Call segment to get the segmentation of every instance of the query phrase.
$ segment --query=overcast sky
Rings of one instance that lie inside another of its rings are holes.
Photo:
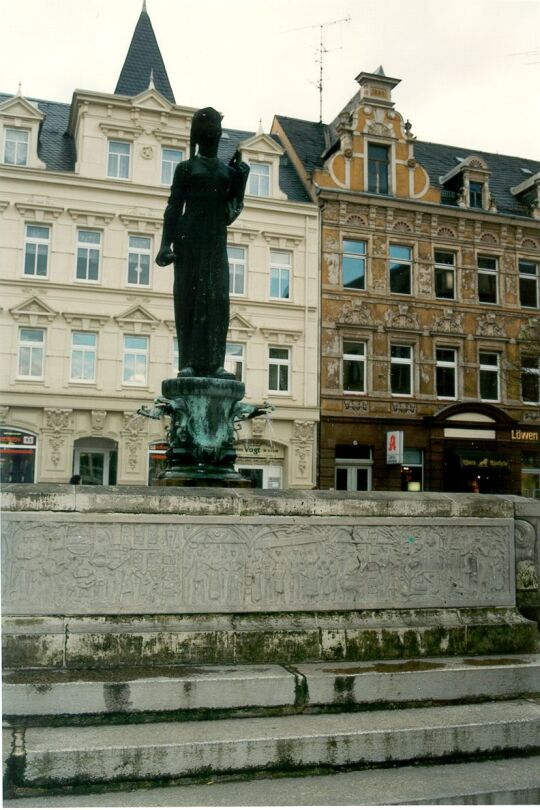
[[[260,118],[267,132],[276,113],[312,120],[319,120],[318,59],[320,27],[324,23],[324,75],[323,120],[332,120],[358,88],[354,76],[383,64],[386,75],[403,80],[393,93],[397,110],[410,120],[417,139],[531,158],[540,160],[540,0],[188,0],[147,0],[147,7],[178,104],[196,107],[213,106],[225,113],[224,126],[256,131]],[[142,5],[140,0],[0,0],[2,25],[0,92],[16,92],[20,80],[24,96],[69,102],[75,88],[113,93]],[[334,22],[349,17],[351,22]]]

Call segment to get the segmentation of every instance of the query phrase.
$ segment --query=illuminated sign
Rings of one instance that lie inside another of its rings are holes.
[[[391,431],[386,433],[386,456],[387,464],[402,464],[403,460],[404,436],[403,431]]]

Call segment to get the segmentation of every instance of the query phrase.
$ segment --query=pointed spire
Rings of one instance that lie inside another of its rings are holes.
[[[259,124],[258,129],[256,134],[259,135],[265,134],[264,133],[262,123],[262,118],[259,119]]]
[[[152,84],[169,101],[174,104],[175,99],[152,25],[146,9],[146,0],[143,0],[143,7],[132,38],[115,90],[115,94],[130,96],[134,96],[146,90]]]
[[[374,71],[374,75],[384,76],[386,75],[382,66],[383,65],[379,65],[377,69]]]

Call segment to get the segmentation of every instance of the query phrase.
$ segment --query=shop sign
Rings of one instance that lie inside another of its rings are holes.
[[[508,459],[497,457],[481,455],[476,456],[470,455],[468,456],[460,456],[460,464],[463,469],[473,468],[475,469],[508,470],[510,466],[510,463]]]
[[[517,429],[513,429],[511,432],[511,439],[518,441],[526,441],[537,442],[539,439],[539,431],[528,431]]]
[[[2,428],[0,431],[0,448],[3,453],[19,453],[21,454],[34,452],[36,448],[36,436],[19,430]]]
[[[404,435],[403,431],[389,431],[386,435],[386,456],[387,464],[403,464]]]
[[[279,458],[284,458],[284,451],[282,447],[268,442],[251,440],[247,442],[241,442],[236,445],[236,449],[238,458],[278,459]]]

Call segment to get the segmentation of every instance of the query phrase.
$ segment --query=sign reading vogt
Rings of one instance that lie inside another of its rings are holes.
[[[403,456],[404,436],[403,431],[389,431],[386,435],[386,448],[387,464],[403,464]]]

